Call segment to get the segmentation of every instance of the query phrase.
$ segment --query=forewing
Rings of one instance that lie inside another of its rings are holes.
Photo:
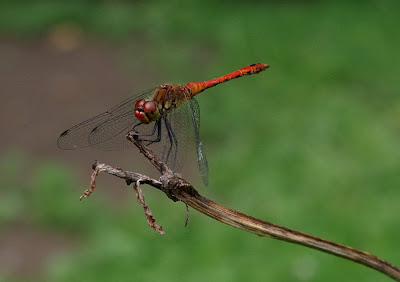
[[[154,89],[150,89],[127,99],[105,112],[90,119],[80,123],[63,132],[58,139],[57,143],[60,148],[70,150],[92,146],[100,149],[111,150],[126,148],[125,136],[122,141],[120,136],[123,136],[123,131],[136,122],[136,119],[134,115],[134,106],[137,100],[144,98],[148,98],[154,91]],[[103,146],[99,145],[104,142],[106,142]]]
[[[130,129],[131,131],[135,124],[139,123],[134,115],[134,110],[130,110],[126,112],[115,117],[116,118],[109,119],[92,129],[88,139],[91,147],[102,150],[120,150],[130,148],[134,145],[126,139],[126,135]]]

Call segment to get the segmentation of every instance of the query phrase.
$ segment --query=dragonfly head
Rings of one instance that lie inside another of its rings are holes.
[[[135,115],[137,119],[141,122],[145,124],[147,124],[158,119],[160,115],[158,108],[155,102],[153,101],[147,101],[143,99],[141,99],[136,102],[135,107]]]

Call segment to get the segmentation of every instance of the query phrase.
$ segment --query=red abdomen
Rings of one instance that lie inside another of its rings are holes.
[[[191,82],[185,85],[185,87],[189,88],[192,97],[208,88],[209,88],[229,80],[237,78],[246,75],[256,74],[270,67],[269,66],[269,65],[261,63],[257,63],[253,64],[237,70],[231,73],[222,76],[217,78],[202,82]]]

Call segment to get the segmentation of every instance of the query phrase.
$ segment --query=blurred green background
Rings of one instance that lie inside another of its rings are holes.
[[[110,176],[99,176],[97,190],[91,197],[81,202],[77,199],[88,186],[92,163],[95,159],[138,172],[155,173],[137,152],[62,151],[55,146],[58,135],[67,128],[107,109],[132,94],[165,82],[180,83],[210,79],[255,62],[269,63],[271,68],[260,74],[233,81],[208,90],[197,97],[201,107],[201,132],[210,165],[210,187],[204,188],[198,179],[193,182],[201,194],[225,205],[256,217],[370,252],[400,266],[400,151],[400,116],[399,77],[400,71],[399,0],[377,1],[163,1],[26,1],[0,1],[0,120],[0,280],[7,281],[293,281],[391,281],[388,277],[363,266],[307,248],[242,232],[192,211],[188,227],[184,228],[185,210],[183,203],[173,203],[155,189],[142,187],[157,223],[162,225],[167,234],[161,236],[149,228],[133,191],[120,180]]]

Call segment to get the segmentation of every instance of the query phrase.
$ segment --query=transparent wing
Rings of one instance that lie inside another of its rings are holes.
[[[140,122],[135,118],[134,114],[134,110],[129,110],[127,112],[105,121],[93,129],[92,130],[88,138],[89,145],[94,148],[102,150],[119,150],[131,148],[134,145],[129,141],[125,137],[129,130],[132,130],[135,124]]]
[[[161,133],[163,141],[157,152],[159,152],[162,159],[168,165],[176,172],[182,172],[182,170],[188,170],[196,157],[198,170],[203,182],[207,187],[208,183],[208,165],[203,145],[201,141],[199,132],[200,120],[200,109],[196,99],[188,99],[179,107],[173,110],[163,117],[163,119],[167,119],[167,122],[162,121]],[[167,124],[168,121],[171,126],[169,133]],[[153,144],[151,148],[153,151]]]
[[[195,141],[196,145],[197,160],[197,164],[199,172],[204,184],[208,187],[209,179],[209,172],[208,163],[204,149],[203,144],[200,138],[200,108],[198,103],[196,99],[192,98],[193,99],[187,100],[189,105],[190,109],[194,132]]]
[[[131,127],[138,121],[134,115],[134,106],[137,100],[144,98],[149,98],[156,88],[154,88],[128,98],[106,112],[78,124],[63,132],[58,139],[57,144],[62,149],[70,150],[92,146],[93,147],[104,150],[116,150],[128,148],[130,145],[124,136]]]

